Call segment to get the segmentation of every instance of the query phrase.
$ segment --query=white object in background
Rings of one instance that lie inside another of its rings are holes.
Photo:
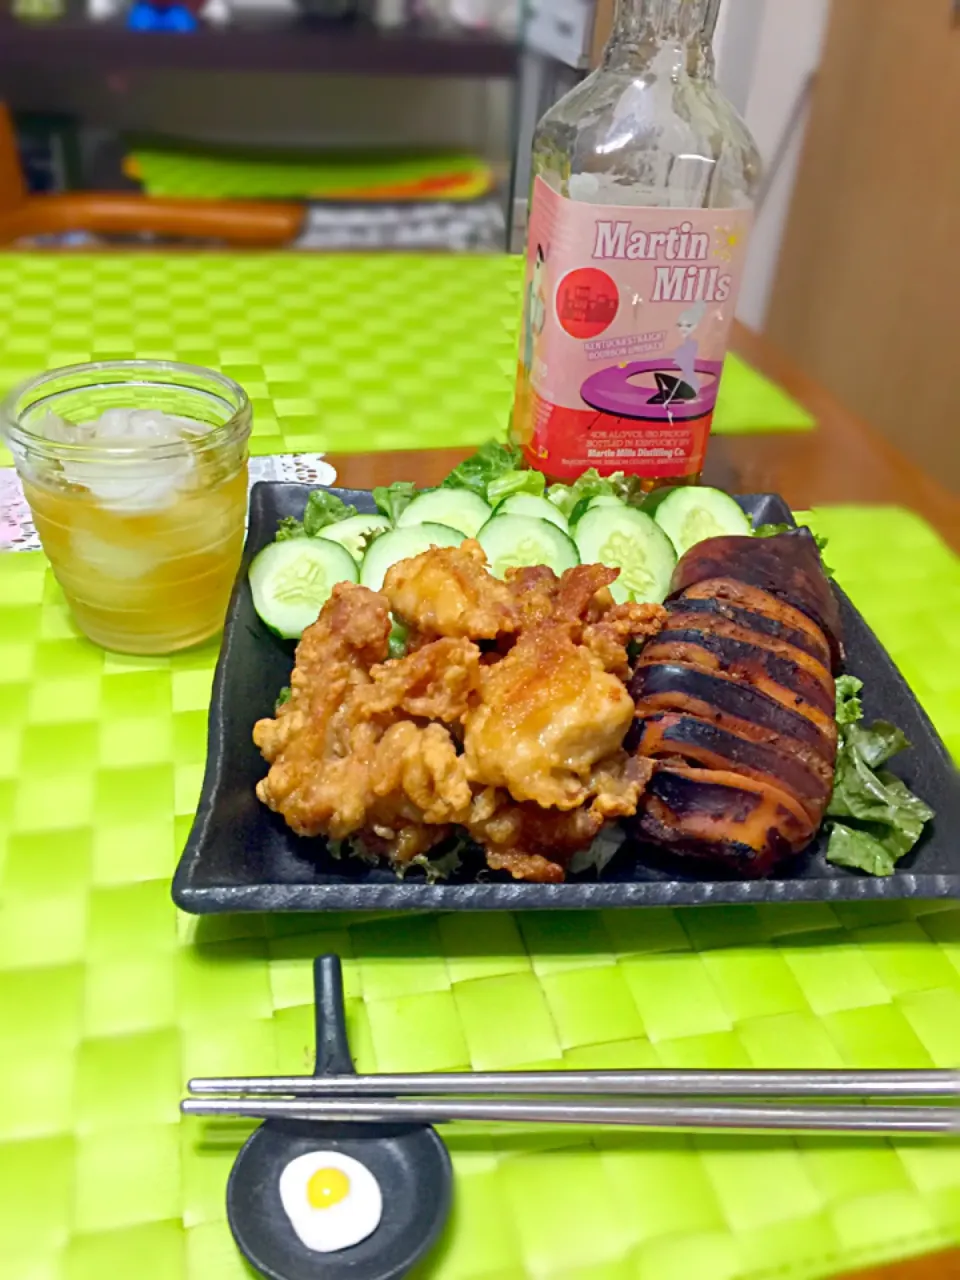
[[[206,22],[212,25],[221,26],[228,24],[231,20],[232,16],[229,0],[207,0],[200,11],[200,17]]]
[[[530,0],[526,33],[526,43],[531,50],[545,55],[573,68],[585,67],[588,62],[593,30],[593,4],[588,0]]]
[[[104,21],[117,17],[124,7],[123,0],[88,0],[88,17],[94,21]]]
[[[377,26],[384,28],[394,28],[404,25],[407,20],[407,7],[406,0],[376,0],[374,11],[374,20]]]
[[[450,8],[452,17],[459,25],[469,29],[494,30],[508,36],[516,34],[519,28],[519,0],[451,0]]]
[[[234,13],[243,12],[252,16],[257,15],[275,17],[279,15],[294,15],[300,12],[297,0],[231,0],[231,7]]]

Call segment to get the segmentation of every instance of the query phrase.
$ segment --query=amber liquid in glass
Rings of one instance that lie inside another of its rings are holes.
[[[81,629],[94,641],[108,649],[137,654],[165,653],[191,646],[211,637],[221,629],[243,546],[247,497],[247,466],[208,486],[184,486],[161,508],[141,511],[111,508],[82,487],[48,485],[36,479],[24,481],[24,489],[45,552]]]

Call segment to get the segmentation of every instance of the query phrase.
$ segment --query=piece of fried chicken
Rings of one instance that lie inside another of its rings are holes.
[[[289,702],[280,707],[275,718],[258,722],[253,738],[272,767],[257,789],[260,800],[282,815],[292,830],[303,836],[325,835],[337,840],[365,832],[394,862],[405,862],[432,847],[469,814],[472,794],[458,748],[446,725],[460,723],[479,674],[479,650],[468,640],[442,640],[398,661],[384,663],[391,623],[385,598],[353,584],[340,584],[299,643]],[[440,722],[422,724],[409,717]]]
[[[476,797],[466,824],[472,838],[484,848],[490,869],[508,871],[514,879],[544,883],[563,883],[572,860],[577,853],[588,849],[607,823],[617,818],[630,816],[636,812],[638,801],[654,769],[653,763],[641,757],[632,757],[621,751],[593,770],[589,780],[589,789],[596,793],[592,803],[567,811],[545,809],[531,802],[517,803],[502,789],[488,788]]]
[[[524,632],[505,658],[481,669],[479,702],[466,714],[464,744],[467,775],[472,784],[505,788],[516,802],[530,801],[544,807],[570,811],[590,800],[589,773],[599,762],[619,750],[634,717],[634,703],[622,681],[606,672],[597,656],[572,641],[563,626],[545,623]]]
[[[467,540],[457,548],[436,548],[391,566],[384,581],[383,592],[397,618],[411,630],[426,638],[444,637],[492,640],[503,634],[512,634],[518,629],[519,618],[510,589],[488,572],[485,552],[476,540]]]
[[[579,566],[558,577],[546,567],[515,570],[501,583],[488,572],[482,547],[470,540],[458,548],[433,550],[390,568],[381,595],[350,584],[340,584],[299,645],[290,701],[256,727],[254,738],[271,766],[257,793],[302,836],[357,837],[397,865],[427,851],[460,824],[484,847],[490,867],[527,880],[561,882],[573,854],[588,847],[607,821],[634,813],[650,769],[621,749],[635,709],[624,684],[630,642],[659,632],[667,615],[659,606],[615,605],[608,589],[617,572],[598,565]],[[405,658],[386,662],[391,609],[411,629],[413,644]]]

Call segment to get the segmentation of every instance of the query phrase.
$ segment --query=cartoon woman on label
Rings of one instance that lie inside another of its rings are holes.
[[[696,369],[696,365],[699,353],[699,344],[694,335],[706,313],[706,303],[701,300],[682,313],[677,322],[677,328],[681,338],[681,344],[671,355],[672,361],[679,367],[683,380],[678,382],[672,399],[695,400],[701,391],[701,381]]]
[[[527,318],[524,349],[524,367],[528,377],[532,374],[536,358],[537,348],[537,341],[543,332],[546,322],[546,313],[547,309],[545,271],[546,255],[542,246],[538,244],[533,275],[528,290],[526,313]]]

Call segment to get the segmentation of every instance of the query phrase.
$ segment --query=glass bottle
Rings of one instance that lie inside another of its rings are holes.
[[[757,148],[744,123],[715,85],[712,45],[721,0],[618,0],[613,31],[600,66],[547,113],[535,132],[523,332],[511,433],[530,463],[555,479],[570,480],[587,468],[640,474],[646,487],[696,481],[701,470],[735,308],[761,167]]]

